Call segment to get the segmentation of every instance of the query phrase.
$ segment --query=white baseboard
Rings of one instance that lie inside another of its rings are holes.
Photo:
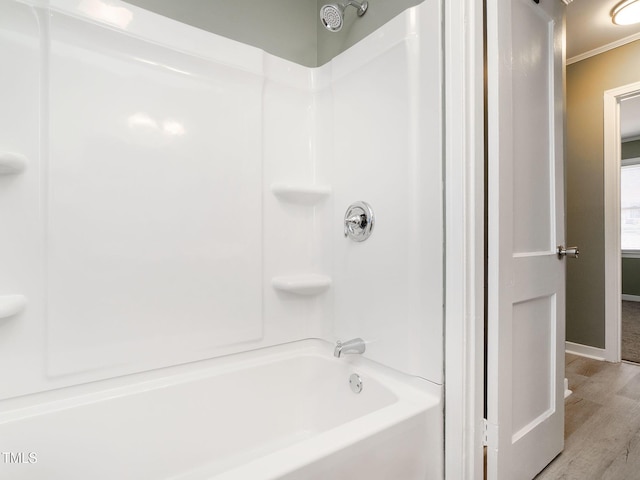
[[[579,344],[567,341],[565,344],[565,351],[568,353],[577,355],[597,360],[604,361],[606,360],[606,353],[605,349]]]
[[[640,296],[636,295],[624,294],[621,295],[622,300],[627,301],[629,301],[640,302]]]

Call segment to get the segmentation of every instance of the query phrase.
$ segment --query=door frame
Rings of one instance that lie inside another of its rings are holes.
[[[444,79],[444,149],[443,154],[445,221],[445,295],[444,299],[445,405],[444,457],[446,478],[465,480],[481,479],[483,475],[484,393],[484,160],[484,11],[482,2],[475,0],[442,1],[444,17]]]
[[[604,91],[604,206],[605,260],[605,340],[604,359],[610,362],[621,362],[621,299],[622,291],[621,272],[620,193],[621,146],[620,119],[620,102],[625,99],[640,96],[640,81]]]

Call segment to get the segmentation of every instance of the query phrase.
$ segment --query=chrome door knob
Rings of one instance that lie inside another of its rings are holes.
[[[578,247],[574,246],[575,247],[569,247],[565,248],[564,246],[558,246],[557,249],[557,253],[559,258],[567,257],[574,258],[578,258],[579,252],[579,251]]]

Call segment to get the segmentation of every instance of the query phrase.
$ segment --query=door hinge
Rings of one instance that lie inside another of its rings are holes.
[[[487,419],[483,419],[483,434],[482,438],[483,446],[488,446],[488,424]]]
[[[490,423],[485,419],[483,419],[483,434],[482,432],[483,445],[492,448],[497,448],[497,444],[498,426]]]

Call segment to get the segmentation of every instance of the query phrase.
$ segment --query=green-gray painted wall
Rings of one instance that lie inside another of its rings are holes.
[[[640,258],[622,258],[622,293],[629,295],[640,296]]]
[[[634,140],[636,141],[623,142],[621,146],[621,158],[623,159],[640,158],[640,140]]]
[[[275,55],[308,67],[314,67],[322,65],[372,32],[409,7],[419,4],[424,0],[369,0],[369,8],[363,17],[357,18],[355,8],[350,7],[346,10],[344,27],[340,32],[330,33],[321,25],[319,13],[321,6],[336,0],[152,0],[127,0],[127,2],[176,20],[261,49]]]
[[[566,336],[568,341],[604,349],[605,331],[604,304],[604,188],[603,133],[603,91],[640,81],[640,41],[636,41],[567,66],[567,152],[566,167],[567,189],[567,244],[580,246],[580,259],[567,261],[567,299]]]
[[[170,18],[264,50],[270,53],[306,66],[315,66],[317,62],[317,31],[319,14],[314,14],[316,7],[316,0],[141,0],[126,0],[127,2]]]
[[[318,29],[318,66],[322,65],[350,47],[371,33],[408,8],[420,4],[424,0],[369,0],[369,7],[364,16],[358,18],[354,8],[348,8],[345,15],[345,24],[341,32],[329,32],[320,25]],[[325,4],[335,2],[335,0],[317,0],[317,17],[319,18],[320,7]]]

